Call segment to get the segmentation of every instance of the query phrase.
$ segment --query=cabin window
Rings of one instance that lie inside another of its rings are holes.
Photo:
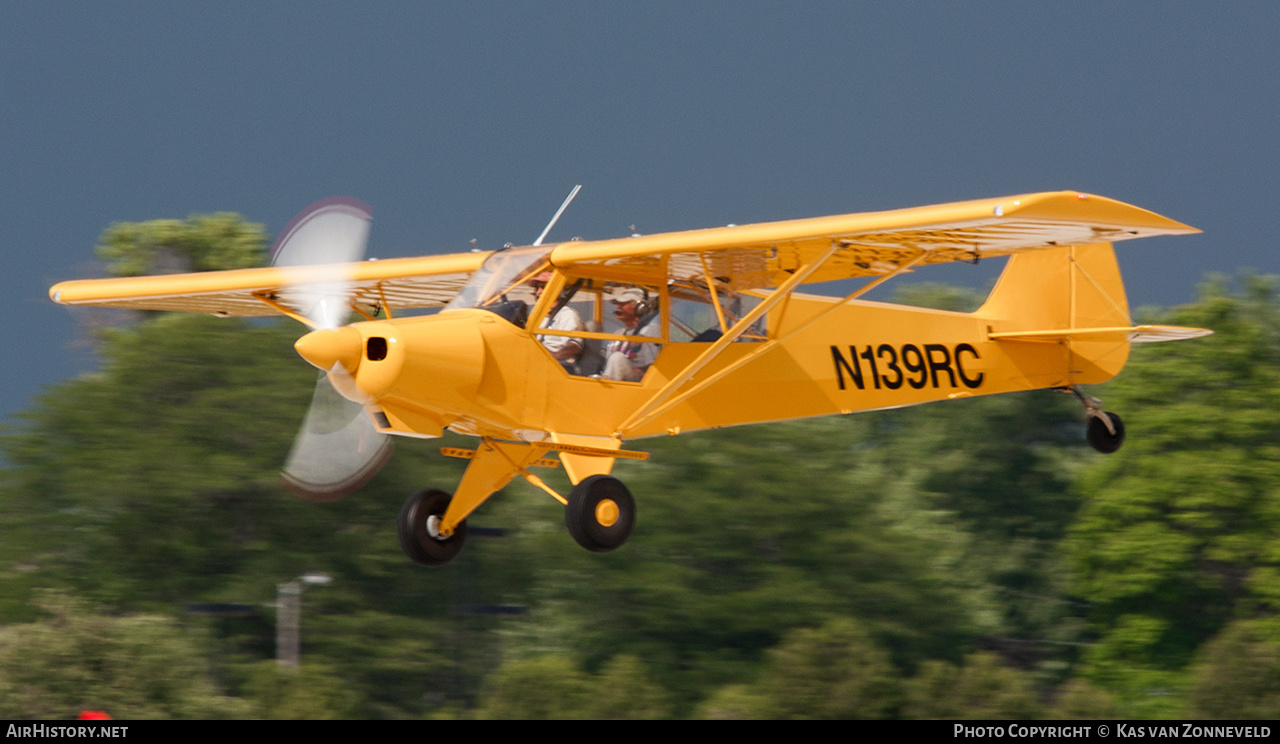
[[[670,306],[669,339],[674,342],[713,342],[718,339],[761,301],[757,296],[735,292],[719,287],[711,289],[702,280],[672,281],[669,287]],[[760,341],[765,339],[765,319],[761,318],[735,340],[741,342]]]
[[[528,326],[546,350],[572,374],[579,376],[598,376],[621,381],[639,381],[653,363],[666,340],[666,298],[664,284],[644,281],[614,281],[571,276],[558,278],[547,287],[554,295],[544,294],[535,309]],[[569,344],[581,352],[575,357],[569,359],[563,350]]]
[[[474,272],[463,289],[444,309],[476,308],[487,310],[519,326],[524,326],[536,299],[534,291],[529,285],[530,279],[549,269],[547,258],[551,247],[538,246],[501,250],[490,255],[478,270]]]

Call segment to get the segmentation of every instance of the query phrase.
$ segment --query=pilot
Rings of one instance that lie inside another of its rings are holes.
[[[615,306],[615,316],[625,327],[622,334],[652,337],[661,337],[661,331],[657,302],[644,290],[637,287],[629,287],[618,293],[612,300]],[[657,357],[659,344],[624,341],[613,341],[607,346],[605,365],[600,377],[620,381],[639,381]]]
[[[574,373],[574,365],[584,348],[581,340],[566,336],[550,335],[540,335],[537,340],[568,370]],[[569,332],[586,330],[579,313],[565,302],[554,308],[542,320],[539,327]],[[530,279],[528,283],[535,293],[535,297],[540,298],[551,278],[551,272],[543,272]]]

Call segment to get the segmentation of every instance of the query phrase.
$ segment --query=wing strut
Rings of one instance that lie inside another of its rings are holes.
[[[720,328],[723,332],[729,327],[726,321],[725,314],[720,302],[718,293],[715,287],[715,279],[712,275],[710,268],[706,260],[705,254],[700,253],[699,256],[711,301],[716,313]]]
[[[832,246],[812,263],[801,268],[741,320],[705,352],[694,360],[682,373],[671,380],[644,404],[618,428],[620,437],[625,437],[628,432],[670,409],[764,353],[770,350],[787,338],[807,328],[833,310],[858,297],[880,284],[908,271],[929,254],[927,250],[922,250],[913,258],[889,273],[872,280],[791,331],[786,337],[773,338],[761,345],[758,351],[742,358],[672,398],[678,388],[709,363],[765,312],[790,296],[791,292],[810,274],[815,271],[842,247],[840,243],[833,241]]]

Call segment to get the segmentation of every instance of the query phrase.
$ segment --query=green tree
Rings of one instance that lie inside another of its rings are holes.
[[[1066,396],[1042,391],[974,399],[874,414],[875,435],[860,457],[860,468],[871,490],[885,495],[881,508],[903,529],[931,540],[930,552],[955,585],[964,589],[964,601],[978,633],[1029,649],[1030,656],[1042,656],[1078,635],[1061,556],[1061,544],[1081,502],[1068,477],[1084,453],[1082,411]]]
[[[111,602],[181,602],[258,560],[275,565],[278,576],[291,577],[286,546],[318,518],[318,511],[298,511],[277,484],[278,470],[305,406],[313,374],[285,356],[291,335],[275,326],[257,327],[238,321],[175,314],[109,334],[102,348],[103,368],[99,374],[60,384],[44,395],[39,406],[21,416],[26,426],[4,440],[5,455],[13,466],[6,491],[6,519],[20,520],[33,532],[42,532],[35,550],[18,558],[68,578],[82,591]],[[20,540],[5,549],[21,550]]]
[[[1113,695],[1083,679],[1076,678],[1068,681],[1057,690],[1053,706],[1047,717],[1053,720],[1098,720],[1123,718],[1119,704]]]
[[[1190,671],[1191,683],[1189,698],[1191,716],[1215,719],[1256,719],[1275,720],[1280,718],[1280,639],[1274,619],[1263,621],[1238,621],[1229,625],[1217,636],[1199,649]]]
[[[223,695],[212,681],[206,655],[207,639],[202,634],[178,627],[170,618],[153,615],[112,616],[84,602],[56,593],[42,595],[39,605],[49,616],[37,622],[13,625],[0,629],[0,715],[6,718],[67,719],[86,709],[103,710],[120,719],[171,718],[222,718],[245,717],[251,711],[242,701]]]
[[[719,688],[697,706],[693,717],[708,720],[752,720],[773,719],[774,709],[768,697],[753,685],[737,684]]]
[[[665,691],[651,680],[644,664],[634,656],[620,655],[608,661],[594,678],[585,705],[587,717],[594,720],[644,720],[665,718],[669,712]]]
[[[749,685],[727,685],[708,696],[696,709],[695,717],[717,719],[872,719],[893,717],[901,703],[901,682],[887,652],[878,646],[856,622],[846,617],[832,620],[817,628],[800,628],[791,630],[778,645],[768,651],[768,662],[761,668],[758,681]]]
[[[924,664],[917,675],[906,683],[906,703],[903,710],[903,717],[917,719],[1033,719],[1041,717],[1042,709],[1024,673],[1003,665],[994,654],[979,652],[968,657],[963,665],[958,667],[947,662],[933,661]]]
[[[971,312],[979,308],[985,298],[984,294],[969,288],[948,285],[935,282],[917,282],[897,286],[893,293],[893,302],[920,307],[924,307],[955,312]]]
[[[366,594],[371,589],[359,574],[346,572],[340,580],[357,584],[333,598],[321,600],[318,590],[303,598],[317,600],[303,611],[303,672],[316,667],[331,679],[340,680],[345,696],[336,703],[324,703],[330,709],[362,719],[394,719],[438,714],[444,706],[460,706],[470,701],[470,694],[487,668],[483,667],[485,656],[494,646],[491,630],[459,637],[452,623],[443,618],[422,616],[435,613],[388,612],[384,604]],[[392,560],[401,560],[391,533],[386,548]],[[476,659],[462,652],[473,652]]]
[[[476,709],[477,717],[487,719],[557,719],[636,720],[665,718],[669,712],[665,691],[651,681],[643,663],[631,656],[621,655],[612,658],[594,675],[581,670],[567,655],[544,654],[525,658],[513,658],[501,665],[487,681],[484,693]]]
[[[221,212],[213,214],[193,214],[185,220],[165,219],[127,223],[114,223],[101,234],[96,251],[99,257],[108,262],[110,272],[117,276],[135,276],[149,274],[249,268],[265,264],[268,238],[263,225],[249,222],[236,213]]]
[[[478,718],[489,719],[539,720],[586,718],[586,700],[590,694],[591,683],[588,675],[578,669],[569,658],[562,656],[545,656],[532,659],[516,660],[505,664],[496,671],[490,682],[489,690],[477,712]]]
[[[777,717],[812,719],[872,719],[889,717],[899,705],[900,685],[897,674],[886,652],[877,646],[857,624],[847,619],[836,619],[816,629],[797,629],[788,634],[783,642],[769,652],[769,661],[759,684]]]
[[[1072,529],[1068,545],[1078,594],[1091,603],[1089,618],[1100,642],[1089,654],[1092,678],[1105,685],[1151,687],[1118,682],[1128,670],[1137,675],[1178,670],[1187,664],[1198,646],[1232,620],[1280,610],[1280,433],[1275,412],[1280,409],[1280,314],[1274,278],[1246,277],[1244,294],[1231,295],[1221,280],[1208,285],[1201,301],[1159,317],[1159,321],[1214,329],[1214,336],[1189,342],[1135,347],[1131,367],[1107,388],[1107,406],[1124,414],[1129,431],[1126,447],[1115,455],[1098,459],[1079,483],[1086,504]]]
[[[342,681],[329,670],[311,662],[295,670],[281,669],[275,661],[263,661],[255,665],[245,690],[254,718],[264,719],[311,720],[328,720],[346,718],[350,712],[354,691],[344,686]]]

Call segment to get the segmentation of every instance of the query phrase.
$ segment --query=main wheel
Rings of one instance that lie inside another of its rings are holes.
[[[1110,412],[1104,412],[1114,427],[1114,434],[1108,429],[1106,424],[1100,416],[1090,416],[1087,425],[1087,440],[1094,449],[1104,454],[1110,454],[1119,450],[1125,441],[1125,430],[1123,422],[1117,414]]]
[[[593,475],[583,480],[571,490],[565,512],[566,525],[574,539],[585,548],[594,552],[609,552],[619,547],[627,540],[635,521],[635,504],[632,495],[621,481],[608,475]]]
[[[398,534],[402,548],[410,559],[425,566],[439,566],[449,562],[461,552],[466,536],[466,520],[457,525],[452,535],[445,538],[439,537],[437,529],[438,522],[445,512],[452,498],[450,494],[436,489],[428,489],[410,496],[401,509],[398,520]]]

